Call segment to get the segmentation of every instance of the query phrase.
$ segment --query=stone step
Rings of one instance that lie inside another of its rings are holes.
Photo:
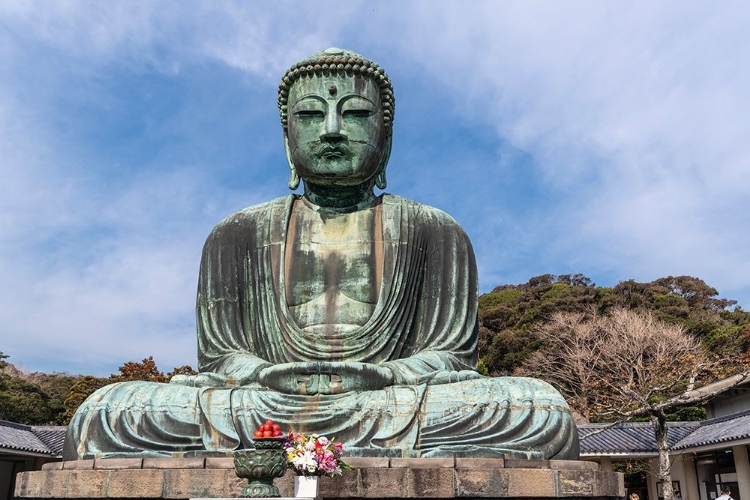
[[[534,461],[491,459],[419,459],[349,458],[348,462],[356,469],[337,477],[320,479],[320,497],[325,498],[534,498],[602,499],[625,496],[622,474],[597,470],[597,463],[581,461]],[[235,475],[231,458],[169,459],[129,459],[102,459],[46,464],[43,470],[20,473],[16,481],[16,496],[24,499],[143,498],[187,499],[194,498],[236,498],[247,482]],[[288,473],[274,482],[283,497],[291,497],[293,490],[293,475]]]

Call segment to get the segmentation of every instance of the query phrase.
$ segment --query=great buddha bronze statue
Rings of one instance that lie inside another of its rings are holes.
[[[389,194],[375,195],[374,187],[385,189],[395,107],[392,84],[382,69],[359,54],[335,48],[320,52],[291,67],[279,86],[279,103],[292,189],[304,182],[304,195],[291,195],[236,212],[219,223],[208,237],[202,254],[197,299],[199,375],[174,377],[170,383],[124,382],[99,389],[78,410],[68,428],[64,454],[66,460],[96,457],[174,455],[232,450],[251,446],[257,424],[269,418],[289,429],[337,436],[352,456],[460,456],[573,459],[578,457],[578,436],[569,408],[559,393],[543,381],[516,377],[488,378],[477,373],[477,270],[470,242],[461,227],[443,211]]]

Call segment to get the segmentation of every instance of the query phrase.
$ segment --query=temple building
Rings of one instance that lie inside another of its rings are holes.
[[[47,462],[60,460],[62,456],[62,450],[66,427],[54,426],[29,426],[0,420],[0,500],[8,500],[14,498],[15,475],[20,472],[38,470]]]
[[[750,500],[750,464],[748,460],[748,447],[750,443],[750,380],[731,388],[734,378],[729,378],[704,387],[704,391],[721,391],[706,405],[707,420],[699,422],[673,422],[669,424],[668,439],[672,461],[671,474],[675,491],[679,491],[682,500],[714,500],[720,496],[719,488],[723,485],[730,487],[733,500]],[[611,468],[613,463],[640,460],[648,461],[651,472],[644,487],[630,486],[630,492],[638,493],[641,499],[655,500],[661,496],[661,485],[657,482],[658,455],[653,431],[649,422],[621,424],[603,431],[587,439],[583,437],[610,424],[578,424],[581,440],[581,459],[598,461],[602,468]]]

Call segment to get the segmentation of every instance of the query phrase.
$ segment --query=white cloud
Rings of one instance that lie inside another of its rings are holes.
[[[197,4],[188,10],[175,3],[172,10],[162,3],[110,3],[105,10],[74,2],[49,2],[44,9],[21,3],[1,3],[0,15],[10,30],[1,35],[0,51],[14,67],[16,75],[0,79],[0,158],[0,173],[5,180],[0,207],[0,282],[0,315],[5,333],[1,349],[31,369],[55,365],[107,374],[126,360],[137,360],[153,353],[163,369],[186,362],[195,365],[195,329],[192,311],[201,245],[211,226],[231,210],[270,198],[260,182],[249,192],[240,187],[221,185],[208,169],[160,163],[133,166],[133,174],[115,181],[90,153],[79,148],[68,130],[60,127],[54,103],[62,99],[75,99],[94,113],[105,113],[129,103],[116,102],[102,85],[109,68],[128,69],[135,74],[152,72],[177,73],[184,65],[218,61],[261,79],[276,79],[288,62],[281,54],[302,50],[293,47],[316,42],[315,33],[276,40],[273,28],[283,20],[284,10],[268,14],[259,7],[248,9],[232,3]],[[33,62],[51,85],[25,80],[24,66]],[[190,120],[189,112],[174,118],[158,117],[176,130],[186,131],[182,120]]]
[[[543,260],[553,252],[558,260],[574,262],[582,272],[614,271],[622,278],[652,279],[670,273],[694,274],[707,280],[726,294],[741,293],[748,299],[750,271],[741,249],[750,247],[750,234],[738,228],[748,227],[750,190],[745,174],[750,151],[748,132],[750,70],[744,62],[750,58],[750,40],[745,35],[745,22],[750,10],[745,4],[633,3],[627,5],[595,2],[569,4],[483,2],[468,6],[451,2],[432,9],[425,4],[406,4],[390,19],[404,37],[384,41],[422,64],[424,70],[452,89],[455,101],[446,103],[472,121],[494,125],[499,136],[533,156],[537,170],[555,199],[553,216],[537,214],[537,228],[527,228],[547,249],[541,251]],[[486,271],[496,275],[502,272],[502,260]],[[563,255],[574,250],[579,256]]]
[[[9,335],[0,348],[18,360],[34,358],[39,367],[57,357],[81,360],[65,366],[95,367],[106,374],[125,361],[154,354],[164,370],[194,359],[193,299],[200,246],[211,225],[233,208],[273,197],[261,181],[250,190],[218,180],[203,165],[172,165],[159,158],[114,182],[66,128],[81,117],[56,115],[55,102],[62,94],[93,113],[130,103],[114,101],[104,84],[109,72],[178,75],[188,67],[224,65],[254,84],[272,86],[289,63],[332,44],[363,51],[403,78],[431,78],[426,91],[442,100],[441,120],[460,120],[464,130],[492,131],[498,139],[491,152],[457,144],[451,155],[431,155],[435,163],[424,164],[425,150],[441,148],[441,142],[397,145],[410,167],[397,176],[417,196],[430,188],[435,204],[457,215],[475,240],[484,288],[544,272],[575,272],[647,280],[672,273],[700,276],[727,296],[750,304],[750,265],[747,261],[750,184],[746,179],[750,75],[750,43],[742,23],[750,13],[744,4],[629,3],[425,2],[383,6],[367,2],[323,3],[276,2],[273,6],[235,2],[198,3],[108,2],[105,9],[78,2],[1,3],[0,57],[14,67],[13,75],[0,76],[0,174],[4,180],[0,205],[0,319]],[[159,117],[160,125],[187,136],[192,109],[171,117]],[[514,148],[530,155],[521,172],[507,157]],[[519,207],[517,190],[528,190],[532,201]],[[43,68],[28,76],[25,67]]]

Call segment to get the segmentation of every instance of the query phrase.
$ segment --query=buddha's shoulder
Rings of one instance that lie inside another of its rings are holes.
[[[455,231],[463,233],[463,230],[458,222],[450,215],[442,210],[435,207],[395,195],[387,194],[383,194],[383,203],[395,206],[402,206],[402,212],[406,211],[415,224],[422,226],[428,226],[442,229],[446,231]]]
[[[285,217],[293,200],[293,195],[282,197],[266,202],[248,207],[230,214],[220,221],[214,228],[211,235],[217,237],[231,233],[238,230],[246,233],[250,228],[257,227],[268,227],[276,217]]]

